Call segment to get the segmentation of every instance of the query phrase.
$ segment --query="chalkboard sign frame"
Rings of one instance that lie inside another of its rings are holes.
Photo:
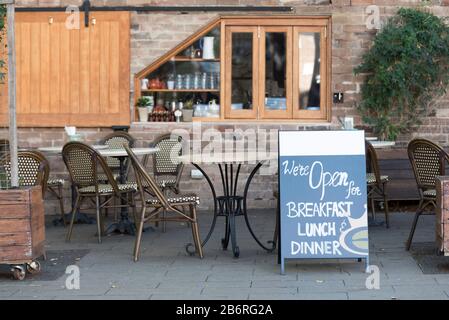
[[[282,212],[283,214],[282,205],[283,193],[281,181],[282,171],[281,157],[283,156],[281,153],[281,134],[292,132],[292,133],[305,132],[305,131],[293,130],[278,130],[278,169],[279,167],[278,181],[279,195],[277,200],[278,208],[279,229],[278,236],[278,262],[281,266],[281,274],[285,276],[285,260],[317,259],[315,260],[339,260],[348,259],[360,261],[365,260],[367,273],[369,269],[369,240],[367,240],[367,248],[366,255],[355,255],[348,257],[343,256],[327,257],[325,258],[321,257],[293,258],[285,257],[283,254],[283,241],[287,240],[282,238],[284,234],[282,226]],[[363,156],[363,161],[359,162],[359,171],[362,175],[363,179],[363,184],[361,190],[364,196],[362,196],[363,200],[362,204],[365,206],[366,212],[361,216],[366,215],[366,218],[364,222],[364,227],[366,227],[366,237],[368,238],[367,198],[366,185],[366,156],[364,144],[365,138],[364,140],[365,135],[364,131],[358,130],[341,130],[337,131],[333,130],[327,130],[325,131],[306,131],[309,132],[331,134],[341,132],[355,132],[362,133],[363,136],[363,152],[360,152],[359,156]]]

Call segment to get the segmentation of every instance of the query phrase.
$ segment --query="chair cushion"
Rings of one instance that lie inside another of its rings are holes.
[[[103,173],[99,173],[98,175],[97,173],[98,181],[104,181],[106,182],[108,180],[106,174]],[[117,173],[113,173],[113,178],[117,180],[117,179],[120,175]]]
[[[423,191],[423,195],[426,197],[431,198],[436,198],[436,190],[434,189],[431,189]]]
[[[118,189],[123,192],[127,192],[136,191],[136,187],[135,184],[129,183],[125,184],[118,184]],[[98,186],[100,194],[113,193],[113,189],[111,185],[109,184],[99,184]],[[89,187],[85,187],[78,189],[79,193],[83,194],[90,194],[95,193],[95,186],[87,186]]]
[[[176,180],[174,179],[163,179],[165,180],[161,180],[157,181],[157,183],[160,188],[171,187],[176,185]],[[137,189],[137,182],[133,180],[128,183],[133,184],[136,186]],[[145,187],[149,186],[148,185],[145,180],[141,182],[143,182],[143,186]]]
[[[374,174],[372,173],[367,173],[366,175],[366,179],[368,184],[376,183],[376,178]],[[384,175],[382,175],[380,176],[381,182],[387,182],[389,179],[389,177]]]
[[[199,205],[200,201],[200,199],[197,195],[193,194],[184,194],[186,195],[181,195],[174,197],[167,198],[167,201],[172,204],[183,203],[187,203]],[[145,202],[154,205],[160,204],[160,201],[157,199],[150,199]]]
[[[166,187],[174,187],[176,184],[176,179],[162,179],[157,182],[159,186],[163,188]]]
[[[55,186],[59,186],[64,185],[65,181],[64,179],[50,178],[52,179],[48,179],[47,184],[47,186],[51,187]]]

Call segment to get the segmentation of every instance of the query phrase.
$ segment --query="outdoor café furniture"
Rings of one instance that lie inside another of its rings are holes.
[[[153,173],[155,180],[165,196],[167,197],[169,193],[180,194],[179,185],[184,165],[184,164],[177,159],[177,157],[182,155],[182,138],[183,137],[169,134],[165,134],[154,140],[150,145],[151,147],[155,147],[160,150],[153,155]],[[147,167],[149,160],[149,156],[144,157],[144,167]],[[164,233],[166,230],[166,223],[162,221],[162,229]],[[161,215],[165,215],[164,211]]]
[[[63,198],[63,190],[64,181],[63,179],[53,178],[52,178],[47,179],[46,187],[47,185],[47,190],[58,199],[60,208],[61,217],[61,221],[62,221],[64,225],[66,225]],[[5,139],[0,139],[0,157],[8,152],[9,152],[9,140]]]
[[[243,216],[247,227],[250,233],[259,246],[268,252],[272,252],[276,247],[276,242],[271,240],[266,242],[270,245],[266,247],[255,235],[250,224],[247,212],[247,196],[250,185],[253,178],[265,161],[273,160],[277,160],[277,153],[237,152],[232,153],[216,153],[212,156],[208,155],[185,155],[178,158],[185,163],[189,162],[203,174],[211,189],[214,201],[214,215],[210,230],[207,235],[202,244],[203,247],[211,236],[215,228],[217,217],[225,217],[226,222],[225,229],[225,236],[222,240],[222,248],[226,251],[230,240],[234,257],[239,258],[240,252],[236,238],[235,216]],[[210,178],[200,165],[216,165],[220,173],[223,195],[217,196],[214,185]],[[255,165],[245,183],[244,191],[242,195],[237,195],[239,176],[242,165]]]
[[[119,172],[118,181],[120,184],[135,185],[135,183],[131,182],[127,183],[128,163],[127,165],[128,152],[123,148],[117,148],[113,149],[107,149],[97,150],[102,157],[107,158],[113,158],[119,160]],[[110,225],[106,230],[106,234],[114,233],[115,232],[124,234],[135,235],[135,224],[129,221],[128,216],[128,210],[127,206],[123,203],[121,207],[120,220]],[[160,149],[156,148],[132,148],[133,153],[138,156],[150,155],[155,153]]]
[[[406,244],[406,251],[410,250],[412,241],[419,217],[423,214],[424,210],[429,206],[436,209],[436,177],[445,175],[445,167],[449,162],[449,155],[438,145],[426,139],[413,139],[408,145],[408,155],[412,166],[419,192],[420,198],[419,205],[415,215],[409,237]],[[433,212],[427,214],[435,214]]]
[[[42,198],[44,197],[46,189],[46,184],[49,174],[50,169],[48,161],[40,152],[34,151],[18,151],[18,165],[19,187],[42,186]],[[11,171],[9,155],[8,153],[0,159],[0,163],[5,173],[6,182],[10,183],[11,175]]]
[[[144,167],[137,158],[135,153],[129,148],[125,146],[126,151],[129,155],[136,179],[138,192],[142,208],[137,222],[138,228],[134,252],[134,261],[138,261],[140,252],[141,239],[145,222],[186,222],[190,223],[196,251],[200,258],[203,258],[203,252],[200,239],[197,219],[196,208],[200,201],[198,196],[194,194],[178,195],[174,197],[166,197],[155,181],[146,171]],[[155,197],[148,198],[148,193],[144,190],[148,187]],[[165,211],[170,216],[161,216],[162,211]],[[185,207],[189,207],[189,214],[184,211]],[[190,243],[185,249],[190,253],[189,249]]]
[[[367,182],[367,192],[368,200],[370,201],[373,215],[373,220],[375,220],[375,202],[380,197],[384,204],[384,208],[385,216],[386,227],[389,228],[389,216],[388,201],[386,191],[386,186],[388,182],[388,176],[382,175],[380,173],[379,165],[377,156],[376,151],[370,141],[365,141],[367,174],[366,178]]]
[[[72,211],[72,215],[69,229],[65,240],[70,241],[75,220],[76,213],[85,199],[89,198],[94,200],[96,212],[98,242],[101,243],[101,237],[104,233],[103,222],[101,215],[101,210],[107,206],[112,207],[111,202],[115,197],[121,200],[120,205],[113,205],[118,207],[129,206],[135,211],[134,196],[136,189],[134,184],[117,184],[104,158],[93,148],[86,144],[79,142],[69,142],[64,147],[62,153],[64,162],[69,172],[72,183],[76,190],[77,197]],[[108,184],[100,183],[98,177],[98,168],[102,168],[102,173],[106,175]]]
[[[275,231],[273,237],[273,242],[275,247],[276,247],[279,235],[280,219],[280,213],[279,196],[279,192],[280,191],[276,190],[274,191],[273,192],[273,197],[275,198],[276,202],[276,220]]]
[[[389,148],[395,146],[395,141],[385,141],[369,140],[374,149],[378,149]]]
[[[99,142],[102,144],[108,146],[108,149],[122,149],[125,145],[133,148],[136,142],[135,138],[128,133],[124,131],[115,131],[104,138]],[[109,167],[113,172],[115,177],[122,174],[120,171],[121,169],[121,165],[119,159],[112,157],[106,157],[106,161]],[[105,181],[105,176],[100,174],[99,177],[100,181]],[[126,172],[129,167],[126,162],[126,157],[125,160],[125,166]]]
[[[64,201],[63,192],[63,187],[65,183],[65,179],[53,178],[49,178],[47,181],[47,188],[50,193],[58,199],[60,208],[61,220],[64,226],[67,224],[65,217]]]
[[[54,195],[55,195],[60,202],[61,215],[62,217],[61,219],[57,219],[53,221],[54,224],[58,224],[62,223],[65,227],[67,221],[63,203],[63,196],[62,189],[65,182],[64,179],[50,178],[47,183],[48,190]],[[54,146],[52,147],[43,147],[37,148],[41,152],[51,154],[62,154],[63,146]],[[88,223],[90,224],[94,222],[94,219],[84,214],[77,212],[77,216],[76,221],[79,223]],[[72,208],[74,207],[76,198],[76,190],[72,184],[71,188]],[[97,150],[109,148],[105,145],[92,145],[93,148]],[[70,214],[68,214],[68,219],[70,219]]]

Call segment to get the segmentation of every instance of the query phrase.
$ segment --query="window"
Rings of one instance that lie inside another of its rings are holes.
[[[234,16],[232,17],[222,17],[214,21],[137,75],[136,85],[140,85],[145,78],[149,84],[158,73],[160,78],[167,79],[167,72],[162,71],[170,64],[186,54],[182,53],[189,47],[195,48],[213,33],[218,47],[214,57],[221,57],[215,60],[215,72],[221,83],[214,88],[220,96],[213,99],[220,103],[220,117],[210,117],[206,111],[201,117],[195,117],[195,110],[193,121],[197,120],[222,121],[227,119],[266,120],[297,120],[330,121],[330,52],[331,42],[328,36],[330,25],[330,17],[312,17],[278,16],[274,17]],[[194,102],[193,109],[207,108],[209,101]],[[180,99],[179,93],[164,90],[169,99]],[[191,69],[196,70],[199,62],[190,60]],[[202,61],[204,65],[212,61]],[[178,76],[171,74],[171,78]],[[138,97],[141,93],[137,89]]]

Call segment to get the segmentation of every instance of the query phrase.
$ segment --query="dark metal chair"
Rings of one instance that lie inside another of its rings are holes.
[[[101,216],[101,209],[112,207],[116,208],[128,206],[133,208],[133,212],[135,215],[134,194],[136,190],[135,184],[117,184],[115,179],[104,158],[95,150],[91,147],[83,143],[77,142],[69,142],[64,147],[62,153],[63,159],[69,172],[72,183],[75,188],[77,196],[73,207],[70,225],[67,235],[66,240],[70,241],[76,214],[85,199],[89,199],[94,202],[96,211],[97,225],[98,242],[101,243],[101,237],[104,232],[103,220]],[[107,179],[107,183],[102,183],[98,178],[98,169],[101,169]],[[109,204],[115,199],[120,199],[119,204]]]
[[[385,221],[387,229],[390,226],[389,221],[389,211],[387,195],[386,191],[386,187],[389,180],[389,177],[385,175],[381,175],[377,156],[375,149],[369,141],[365,141],[366,157],[366,166],[367,172],[366,176],[367,186],[367,197],[371,204],[373,219],[375,216],[375,201],[383,201],[384,205]]]
[[[142,234],[145,222],[187,222],[191,224],[192,233],[196,251],[201,258],[203,258],[203,254],[199,232],[197,218],[196,207],[199,203],[199,197],[193,194],[183,195],[167,198],[161,190],[155,180],[150,176],[129,147],[125,147],[132,165],[137,183],[137,188],[140,195],[140,200],[142,204],[140,215],[138,219],[137,236],[134,251],[134,261],[138,261],[139,257]],[[155,196],[148,199],[148,193],[144,190],[149,188]],[[159,216],[163,211],[174,214],[176,216]],[[183,210],[185,206],[189,207],[189,214],[186,214]],[[192,244],[188,244],[185,249],[190,253],[189,249]]]
[[[180,194],[179,185],[184,165],[181,161],[176,161],[175,156],[182,156],[182,137],[169,134],[165,134],[154,140],[150,145],[150,147],[154,147],[160,150],[153,155],[148,155],[144,157],[144,167],[147,167],[150,157],[152,156],[153,160],[153,173],[157,184],[166,197],[171,193]],[[166,225],[163,221],[162,227],[164,233],[166,229]]]
[[[406,244],[406,251],[410,250],[412,241],[419,217],[424,214],[424,210],[428,207],[436,208],[436,177],[439,176],[445,175],[445,167],[449,162],[449,155],[438,145],[426,139],[413,139],[408,145],[408,154],[413,170],[417,184],[420,196],[420,200],[418,208],[415,215],[409,237]],[[435,214],[433,212],[426,214]]]
[[[35,186],[42,186],[42,197],[44,198],[47,185],[47,181],[49,174],[49,164],[47,160],[40,152],[36,151],[18,151],[18,165],[19,185],[20,187]],[[2,158],[0,162],[6,174],[6,179],[10,182],[11,176],[10,158],[9,153]]]

